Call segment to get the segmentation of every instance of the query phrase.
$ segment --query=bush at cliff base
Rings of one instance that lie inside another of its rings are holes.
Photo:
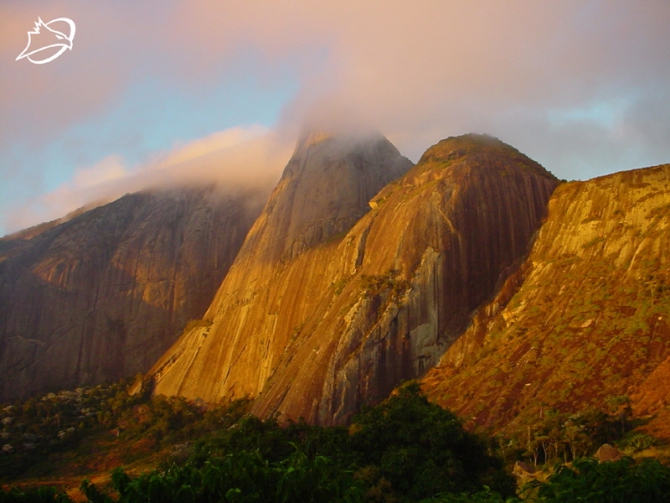
[[[580,501],[618,503],[642,502],[647,503],[665,503],[670,501],[670,468],[653,459],[645,459],[636,464],[631,458],[624,458],[618,461],[600,462],[592,458],[582,458],[574,461],[571,466],[565,465],[559,466],[545,483],[533,482],[527,487],[526,492],[536,492],[536,501],[543,501],[559,503]]]

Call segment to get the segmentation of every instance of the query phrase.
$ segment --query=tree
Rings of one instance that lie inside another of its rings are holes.
[[[514,482],[504,471],[500,460],[487,455],[485,443],[477,436],[464,430],[461,421],[451,412],[429,402],[421,393],[418,383],[411,383],[400,388],[397,393],[377,407],[366,409],[354,419],[351,438],[352,446],[358,455],[359,466],[373,465],[379,468],[381,476],[389,481],[395,491],[402,496],[415,501],[442,493],[480,492],[485,484],[507,496],[514,494]]]
[[[600,463],[592,458],[583,458],[574,461],[572,466],[562,465],[543,483],[535,481],[528,486],[527,491],[536,490],[539,501],[549,501],[557,503],[580,501],[627,503],[634,501],[649,503],[660,503],[670,501],[670,467],[663,466],[657,460],[646,459],[637,465],[631,458],[625,458],[615,462]]]

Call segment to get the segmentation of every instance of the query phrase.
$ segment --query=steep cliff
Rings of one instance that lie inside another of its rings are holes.
[[[0,239],[0,375],[0,400],[24,397],[40,392],[99,383],[146,371],[177,338],[188,320],[202,316],[236,255],[248,230],[262,208],[265,199],[255,191],[228,195],[212,187],[204,189],[189,188],[127,195],[109,204]]]
[[[428,373],[423,382],[431,398],[484,425],[523,431],[550,408],[571,412],[593,407],[612,413],[628,402],[637,415],[657,414],[647,428],[668,438],[670,391],[667,378],[670,360],[670,164],[657,167],[619,173],[584,182],[573,182],[559,186],[550,200],[548,220],[542,227],[528,259],[501,290],[497,298],[479,311],[468,330],[445,354],[438,367]]]
[[[278,412],[285,417],[327,424],[345,422],[361,403],[381,400],[403,379],[421,376],[467,326],[473,309],[491,297],[498,282],[502,281],[528,250],[529,241],[546,212],[546,204],[557,182],[546,170],[511,147],[489,137],[471,135],[442,141],[427,151],[418,164],[397,181],[386,184],[411,167],[384,138],[358,142],[315,136],[299,145],[271,199],[255,224],[200,326],[185,333],[153,368],[157,392],[211,400],[254,397],[254,411],[262,416]]]

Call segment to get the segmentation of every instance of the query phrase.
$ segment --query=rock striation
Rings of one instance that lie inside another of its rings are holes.
[[[147,370],[176,339],[190,319],[200,318],[208,306],[265,201],[263,195],[253,191],[228,193],[210,187],[177,189],[131,194],[105,205],[0,239],[0,375],[0,400],[4,401],[48,391],[112,381]]]
[[[430,148],[414,168],[386,139],[378,137],[355,141],[315,133],[300,142],[269,202],[253,227],[201,324],[185,333],[152,368],[157,392],[214,401],[247,397],[254,399],[253,412],[263,416],[274,414],[324,424],[344,424],[362,403],[373,403],[385,398],[401,380],[423,375],[468,326],[472,312],[490,298],[528,252],[530,241],[546,212],[546,204],[558,181],[538,164],[496,139],[475,135],[447,139]]]
[[[655,415],[645,428],[657,435],[670,439],[668,422],[670,346],[670,164],[605,176],[584,182],[564,183],[556,189],[549,203],[549,212],[527,260],[508,280],[494,300],[478,310],[471,325],[462,337],[446,351],[438,367],[428,372],[422,386],[434,401],[491,428],[523,432],[549,408],[573,413],[592,407],[617,415],[629,404],[637,416]]]

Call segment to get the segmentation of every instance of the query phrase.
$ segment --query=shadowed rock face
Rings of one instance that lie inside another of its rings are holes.
[[[496,287],[522,259],[545,212],[548,199],[558,182],[546,170],[511,147],[488,137],[472,135],[444,140],[428,150],[417,166],[395,181],[388,183],[410,166],[385,139],[346,143],[332,137],[300,144],[271,199],[252,229],[200,327],[187,331],[153,368],[157,392],[213,400],[254,397],[253,411],[263,416],[278,412],[285,417],[327,424],[346,422],[359,405],[382,400],[401,380],[423,375],[466,328],[473,310],[492,297]]]
[[[263,196],[256,193],[226,195],[210,188],[140,193],[125,196],[109,204],[85,212],[65,221],[42,225],[0,240],[0,376],[0,401],[23,397],[46,391],[107,382],[147,370],[176,339],[188,320],[202,316],[236,255],[248,230],[262,208]]]
[[[480,423],[497,429],[526,432],[527,425],[535,424],[543,409],[554,408],[570,413],[594,407],[615,415],[628,398],[636,416],[655,415],[646,428],[655,435],[670,439],[670,414],[666,406],[670,400],[668,380],[670,362],[670,164],[657,167],[618,173],[588,181],[561,184],[550,199],[548,218],[541,228],[527,261],[512,275],[493,301],[479,310],[471,327],[444,355],[438,367],[427,373],[422,385],[432,400]]]

